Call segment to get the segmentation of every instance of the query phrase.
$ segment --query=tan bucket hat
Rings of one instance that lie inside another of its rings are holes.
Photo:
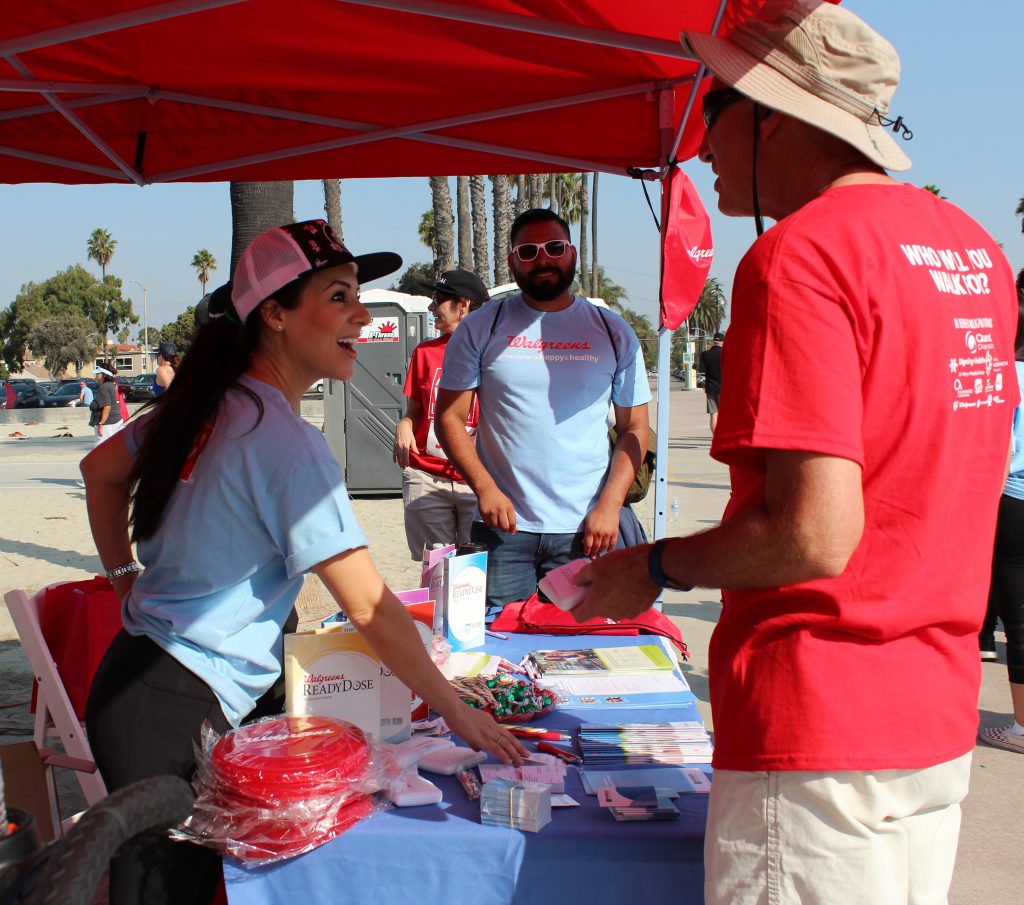
[[[890,100],[899,80],[900,62],[894,47],[848,10],[821,0],[770,0],[756,16],[735,27],[726,39],[688,30],[681,33],[682,43],[721,80],[758,103],[806,122],[846,141],[883,168],[899,172],[912,166],[883,123],[888,114]]]

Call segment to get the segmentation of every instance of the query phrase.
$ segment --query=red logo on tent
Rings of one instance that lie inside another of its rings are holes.
[[[397,328],[397,324],[390,322],[379,327],[379,332],[386,334],[390,334]]]

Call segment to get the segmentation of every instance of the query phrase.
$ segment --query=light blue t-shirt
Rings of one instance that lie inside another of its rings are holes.
[[[93,392],[89,386],[85,386],[81,388],[80,393],[81,404],[88,407],[92,403],[94,396]]]
[[[448,390],[476,389],[479,405],[477,452],[483,465],[514,506],[519,530],[541,533],[575,533],[597,500],[611,459],[606,425],[610,401],[627,408],[648,402],[651,397],[638,340],[626,322],[612,311],[600,311],[586,299],[576,297],[568,308],[555,312],[536,311],[518,295],[484,306],[465,318],[447,345],[440,386]]]
[[[1012,451],[1009,470],[1009,474],[1003,493],[1019,500],[1024,500],[1024,416],[1022,416],[1023,403],[1014,410],[1013,417],[1012,440]],[[1024,400],[1024,362],[1016,361],[1015,366],[1018,383]]]
[[[240,381],[260,397],[264,411],[258,425],[256,404],[240,390],[228,391],[214,427],[185,481],[185,472],[172,495],[156,533],[137,545],[143,569],[123,607],[124,626],[131,635],[146,635],[211,687],[231,725],[237,725],[280,675],[281,629],[299,592],[306,570],[344,551],[367,545],[353,514],[340,467],[320,432],[294,414],[280,390],[246,376]],[[128,451],[136,454],[148,417],[130,422],[125,432]]]

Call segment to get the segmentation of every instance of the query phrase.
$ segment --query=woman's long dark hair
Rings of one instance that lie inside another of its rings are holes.
[[[215,424],[222,401],[229,389],[235,388],[247,394],[255,403],[258,424],[263,414],[262,400],[238,380],[245,372],[265,330],[263,319],[258,306],[247,318],[244,325],[240,324],[233,310],[201,326],[167,390],[150,403],[155,410],[147,419],[143,438],[129,478],[131,510],[130,523],[133,541],[144,540],[154,535],[188,458],[204,426]],[[280,307],[290,310],[298,306],[308,277],[304,275],[276,292],[273,297]]]

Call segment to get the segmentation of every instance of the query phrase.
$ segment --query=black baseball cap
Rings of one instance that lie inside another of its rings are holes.
[[[422,285],[436,294],[456,298],[464,298],[479,305],[486,303],[489,299],[489,292],[482,280],[474,272],[461,269],[444,271],[437,279],[435,283],[426,283]]]

